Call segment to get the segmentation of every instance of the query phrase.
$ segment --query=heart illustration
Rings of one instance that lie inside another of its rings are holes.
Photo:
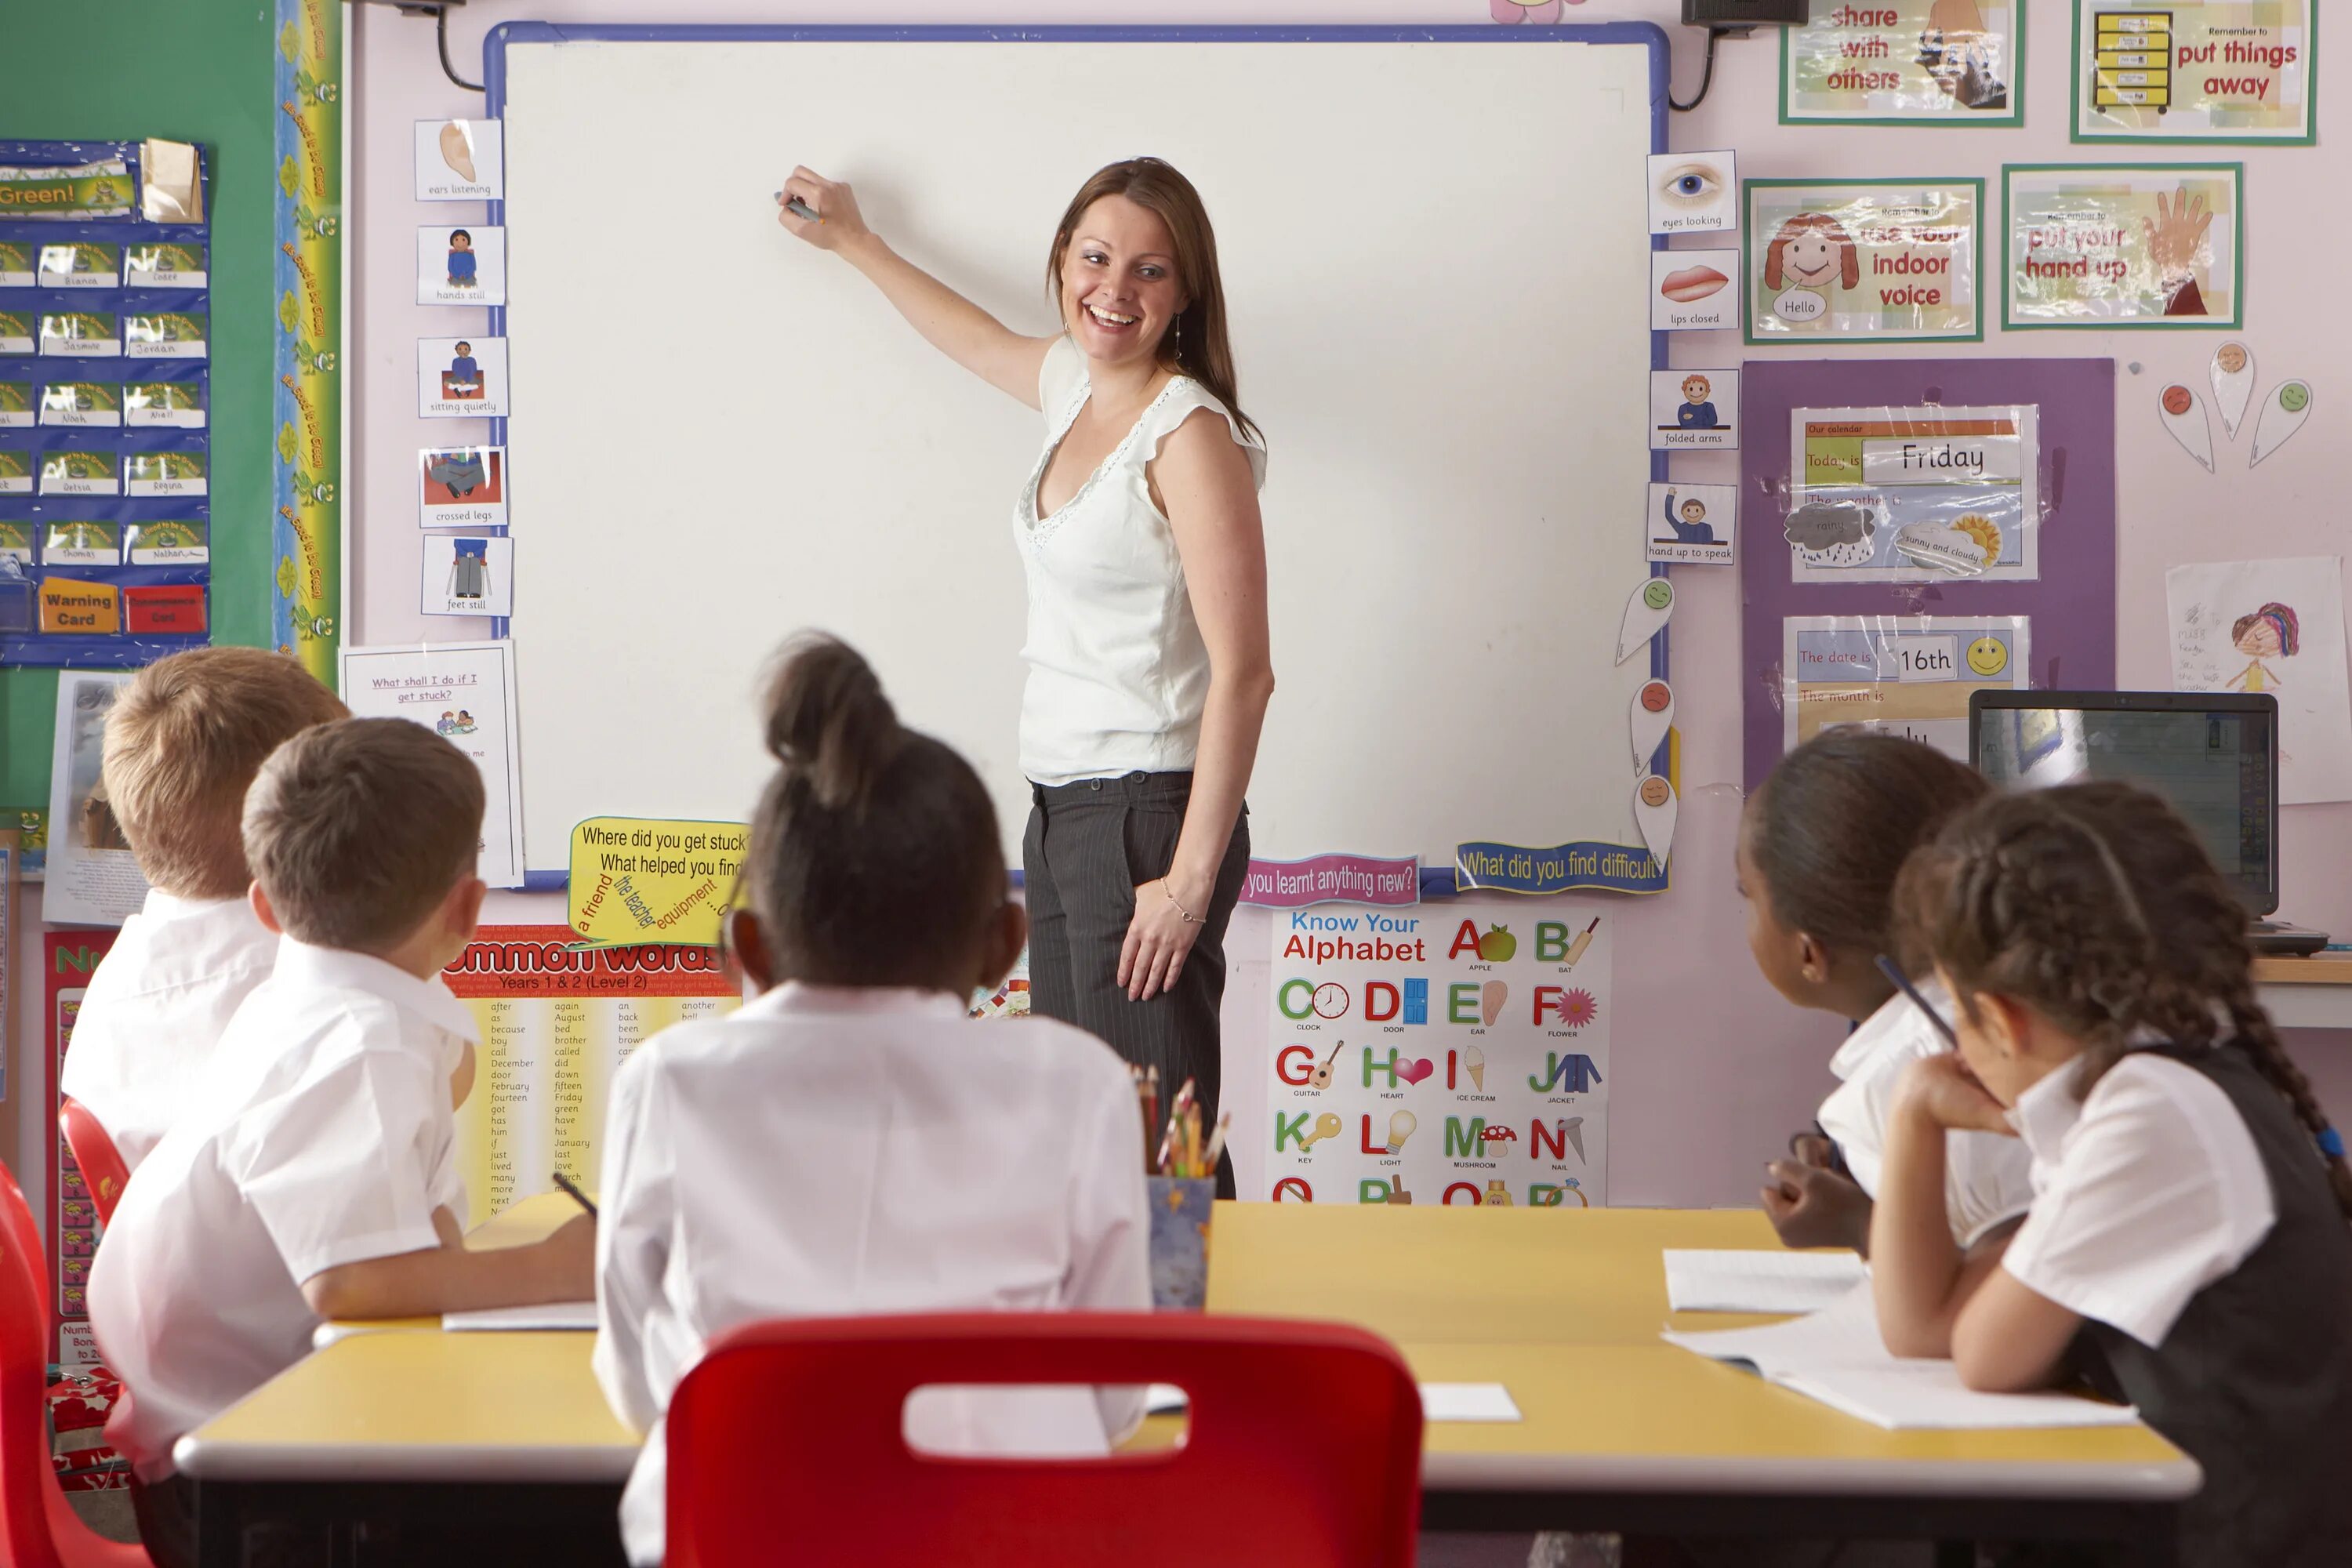
[[[1432,1075],[1435,1067],[1432,1060],[1424,1058],[1412,1061],[1401,1061],[1396,1068],[1397,1075],[1408,1082],[1416,1085]]]

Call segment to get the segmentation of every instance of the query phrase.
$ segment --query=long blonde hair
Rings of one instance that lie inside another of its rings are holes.
[[[1092,204],[1107,196],[1124,196],[1160,217],[1171,235],[1180,282],[1190,301],[1154,350],[1160,365],[1195,380],[1221,401],[1248,435],[1262,441],[1262,434],[1240,407],[1213,230],[1202,199],[1192,183],[1171,164],[1156,157],[1138,157],[1106,165],[1087,179],[1072,199],[1056,227],[1046,267],[1047,296],[1059,305],[1062,268],[1077,224]]]

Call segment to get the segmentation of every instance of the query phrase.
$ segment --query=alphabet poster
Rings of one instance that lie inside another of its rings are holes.
[[[1790,550],[1792,580],[1802,584],[2038,580],[2040,574],[2039,409],[2035,405],[1937,406],[1798,408],[1790,411],[1792,470],[1781,531]]]
[[[2015,126],[2023,123],[2023,88],[2019,13],[2023,0],[1879,0],[1864,4],[1816,2],[1811,21],[1782,32],[1780,117],[1783,123],[1874,123]]]
[[[2168,0],[2155,7],[2104,0],[2075,0],[2072,67],[2074,142],[2176,142],[2308,143],[2314,141],[2316,0]]]
[[[1752,180],[1746,183],[1747,342],[1786,343],[1825,339],[1867,339],[1884,342],[1982,340],[1979,307],[1984,184],[1980,179],[1881,182],[1851,180]]]
[[[2352,686],[2348,688],[2341,560],[2333,556],[2192,564],[2171,568],[2166,578],[2174,689],[2181,691],[2270,692],[2279,706],[2281,805],[2352,800]]]
[[[1853,725],[1916,739],[1963,763],[1969,761],[1969,699],[1976,689],[2027,689],[2031,629],[2026,616],[1945,617],[1913,616],[1787,617],[1782,621],[1781,700],[1783,750],[1790,750],[1827,730]]]
[[[2244,300],[2240,279],[2244,222],[2241,164],[2185,165],[2010,165],[2003,168],[2007,262],[2005,325],[2011,329],[2132,327],[2202,329],[2242,325]]]
[[[1605,1206],[1613,915],[1593,904],[1468,899],[1393,911],[1331,905],[1278,913],[1273,923],[1272,1150],[1266,1180],[1273,1201]]]
[[[717,949],[687,945],[582,948],[566,926],[485,926],[442,977],[473,1013],[482,1034],[474,1090],[457,1114],[457,1162],[469,1199],[468,1228],[523,1199],[553,1189],[550,1175],[557,1169],[593,1191],[596,1186],[610,1079],[631,1049],[676,1023],[726,1015],[741,1000]]]

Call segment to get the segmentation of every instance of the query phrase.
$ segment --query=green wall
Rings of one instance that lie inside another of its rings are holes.
[[[260,646],[266,640],[269,614],[272,217],[274,29],[268,0],[106,0],[101,4],[0,0],[0,58],[9,62],[0,100],[0,140],[136,140],[159,137],[201,143],[212,163],[213,423],[211,426],[214,636],[218,642]],[[55,671],[0,668],[0,808],[46,805],[54,722]]]

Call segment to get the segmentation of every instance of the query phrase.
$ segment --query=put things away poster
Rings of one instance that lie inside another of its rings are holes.
[[[2283,805],[2352,800],[2352,684],[2348,684],[2340,557],[2317,557],[2182,565],[2167,573],[2167,589],[2174,687],[2182,691],[2266,692],[2277,698],[2280,714],[2280,798]]]

